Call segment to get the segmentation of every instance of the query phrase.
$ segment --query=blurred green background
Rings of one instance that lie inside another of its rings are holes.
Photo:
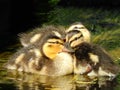
[[[15,82],[13,80],[17,78],[13,77],[15,78],[10,78],[8,79],[7,73],[2,67],[2,66],[8,59],[10,55],[14,53],[17,49],[21,47],[18,36],[19,33],[25,32],[30,30],[33,28],[40,26],[44,24],[50,24],[61,25],[67,28],[70,25],[75,22],[81,22],[91,32],[92,36],[91,42],[99,45],[106,49],[107,51],[116,63],[120,64],[120,1],[118,0],[90,0],[1,0],[0,3],[1,8],[0,9],[0,14],[1,12],[0,19],[1,19],[0,24],[0,89],[5,88],[11,90],[16,90],[16,86]],[[119,84],[116,84],[115,90],[119,90],[120,88],[120,76],[118,76],[117,80]],[[19,83],[19,79],[18,81],[16,80],[18,84],[16,85],[22,85]],[[34,82],[31,84],[29,85],[34,85]],[[41,89],[44,86],[40,86]],[[24,82],[21,83],[24,84]],[[9,85],[8,86],[8,87],[5,86]],[[25,89],[20,89],[23,90]]]

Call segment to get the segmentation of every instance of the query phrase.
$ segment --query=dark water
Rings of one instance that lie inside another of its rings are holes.
[[[57,77],[53,77],[43,76],[31,74],[18,72],[14,71],[10,71],[6,70],[2,67],[5,62],[7,62],[7,58],[9,55],[8,51],[7,53],[6,51],[4,55],[3,52],[0,57],[0,90],[120,90],[120,77],[119,75],[116,79],[112,80],[111,79],[107,77],[92,78],[86,77],[88,76],[78,75],[70,75]]]

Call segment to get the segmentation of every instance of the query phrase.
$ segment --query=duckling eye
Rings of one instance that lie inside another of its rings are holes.
[[[66,39],[63,39],[64,42],[66,42]]]
[[[86,29],[83,27],[79,27],[79,29]]]
[[[55,44],[59,44],[58,40],[57,42],[56,40]]]
[[[76,29],[79,27],[74,27]]]
[[[55,44],[59,44],[63,45],[64,44],[58,41],[56,41]]]
[[[54,42],[48,42],[54,44],[59,44],[63,45],[64,44],[58,41]]]
[[[86,29],[83,27],[74,27],[74,29]]]
[[[73,40],[75,40],[79,39],[79,37],[77,37]]]
[[[52,47],[52,45],[48,45],[48,47]]]

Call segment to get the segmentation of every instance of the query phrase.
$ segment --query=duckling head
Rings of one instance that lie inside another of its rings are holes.
[[[51,38],[47,40],[44,44],[42,49],[45,56],[51,59],[54,59],[57,54],[63,51],[61,50],[64,48],[63,43],[63,41],[57,38]]]
[[[75,51],[74,55],[73,55],[75,59],[74,64],[74,73],[79,74],[85,74],[91,71],[92,70],[92,66],[87,62],[89,62],[89,58],[88,54],[90,50],[91,52],[91,47],[88,46],[89,44],[86,46],[86,42],[87,43],[90,43],[91,35],[88,29],[81,23],[77,22],[78,23],[75,23],[69,27],[66,31],[66,42],[69,46],[70,45],[71,48],[75,50]],[[85,42],[85,46],[84,44]]]
[[[66,30],[67,35],[65,36],[73,38],[76,40],[77,40],[77,42],[85,41],[86,42],[90,42],[91,41],[90,38],[91,40],[91,35],[89,30],[81,23],[79,22],[77,22],[73,24]],[[75,37],[72,37],[73,36]],[[81,38],[81,39],[80,40],[80,38]]]
[[[66,45],[64,43],[64,39],[58,36],[60,36],[56,31],[52,31],[54,32],[51,32],[51,34],[47,35],[46,34],[44,38],[43,36],[43,45],[42,43],[41,47],[42,45],[41,50],[43,52],[43,56],[44,55],[48,58],[52,60],[54,60],[54,59],[59,53],[64,52],[68,52],[66,53],[70,52],[74,52],[72,51],[73,49],[66,47]]]
[[[89,44],[91,36],[91,35],[88,29],[81,23],[78,22],[74,24],[69,27],[66,31],[66,42],[68,42],[71,46],[73,48],[77,47],[80,43],[84,42],[88,42]]]

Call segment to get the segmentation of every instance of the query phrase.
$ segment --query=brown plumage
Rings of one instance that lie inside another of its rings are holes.
[[[89,31],[80,23],[76,23],[76,24],[71,25],[66,32],[66,41],[67,45],[70,45],[75,51],[76,52],[72,55],[75,57],[74,62],[74,73],[79,74],[87,74],[89,76],[111,76],[109,77],[113,76],[113,77],[117,75],[118,74],[120,70],[118,65],[115,64],[110,56],[104,49],[97,45],[91,44],[90,43],[90,38],[91,40],[90,36],[91,36]]]
[[[73,71],[73,59],[71,55],[70,53],[69,55],[70,50],[66,49],[68,48],[64,46],[64,41],[62,37],[61,33],[57,32],[60,28],[55,28],[53,25],[52,27],[46,26],[48,27],[43,27],[41,31],[40,30],[41,36],[43,38],[41,38],[32,44],[31,43],[26,47],[24,47],[20,49],[12,56],[11,57],[7,64],[6,63],[6,68],[9,69],[15,69],[15,70],[27,72],[32,73],[43,75],[54,76],[58,76],[62,75],[71,74]]]
[[[78,22],[77,22],[73,24],[66,30],[66,45],[67,45],[74,49],[75,51],[77,47],[78,46],[83,42],[90,42],[91,40],[91,36],[90,32],[82,23]],[[90,70],[91,72],[91,66],[85,62],[87,61],[85,59],[84,62],[79,61],[81,60],[76,60],[75,58],[74,63],[74,72],[77,73],[84,74],[89,72]]]
[[[84,42],[85,43],[81,43],[78,47],[75,52],[75,57],[76,55],[77,60],[80,60],[80,62],[84,62],[90,64],[90,65],[92,69],[92,71],[87,73],[89,74],[87,75],[91,76],[92,74],[90,73],[94,71],[96,74],[96,75],[101,76],[113,76],[117,75],[120,71],[120,67],[116,64],[113,62],[113,60],[104,49],[97,45],[91,44]],[[105,73],[102,73],[103,72]]]
[[[53,33],[57,35],[59,37],[63,37],[61,36],[65,34],[64,30],[65,32],[65,28],[61,27],[63,26],[48,25],[43,25],[42,27],[38,27],[28,32],[24,33],[20,33],[19,36],[20,41],[22,45],[22,46],[26,47],[33,44],[40,42],[41,38],[46,34],[49,32],[49,33]]]

